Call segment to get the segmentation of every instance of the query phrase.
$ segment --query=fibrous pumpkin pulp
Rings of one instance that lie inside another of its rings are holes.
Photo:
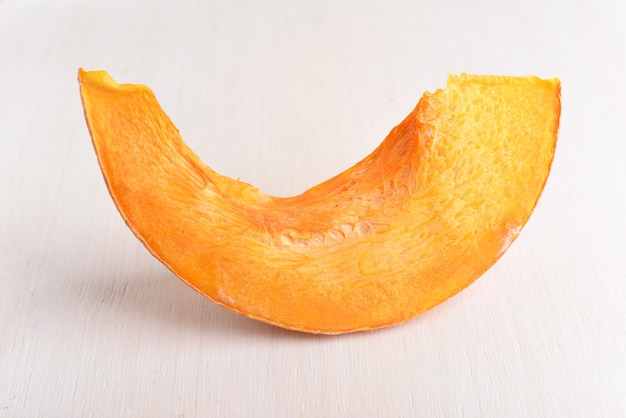
[[[183,142],[176,128],[161,108],[153,93],[143,85],[119,84],[103,71],[78,71],[85,114],[102,173],[115,204],[128,226],[156,258],[192,287],[215,302],[244,315],[286,328],[315,333],[338,333],[379,328],[407,320],[431,308],[468,286],[497,260],[517,236],[533,210],[545,184],[554,155],[560,112],[560,82],[553,78],[451,75],[446,88],[425,94],[414,109],[370,155],[342,173],[294,197],[273,197],[246,183],[219,174],[207,166]]]

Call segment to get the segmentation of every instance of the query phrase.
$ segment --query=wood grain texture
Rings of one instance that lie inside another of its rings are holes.
[[[503,2],[349,1],[210,1],[151,2],[147,1],[1,0],[0,5],[0,417],[84,416],[218,417],[418,416],[433,417],[626,416],[626,222],[625,63],[626,37],[624,6],[610,0],[544,3],[538,0]],[[413,107],[423,92],[443,86],[448,72],[557,76],[563,81],[563,112],[559,143],[551,177],[534,215],[505,256],[469,289],[415,320],[381,331],[334,337],[303,335],[260,324],[219,308],[189,289],[149,255],[122,222],[105,190],[82,115],[75,73],[79,67],[107,69],[118,81],[149,84],[192,148],[217,171],[252,183],[269,193],[290,196],[333,175],[368,154]]]

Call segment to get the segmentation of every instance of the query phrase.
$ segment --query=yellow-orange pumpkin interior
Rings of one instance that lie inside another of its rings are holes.
[[[534,77],[451,75],[446,88],[423,96],[416,107],[370,155],[347,170],[297,196],[285,198],[267,195],[249,184],[220,175],[207,166],[184,144],[177,130],[146,86],[116,83],[105,71],[78,71],[85,114],[104,179],[122,217],[148,250],[194,289],[218,303],[244,315],[290,329],[319,333],[338,333],[378,328],[411,319],[464,289],[494,263],[517,236],[533,210],[546,181],[555,150],[560,111],[560,82],[555,79],[544,80]]]

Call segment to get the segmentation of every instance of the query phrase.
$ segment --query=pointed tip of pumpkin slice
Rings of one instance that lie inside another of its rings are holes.
[[[82,68],[80,68],[78,72],[78,76],[79,82],[82,86],[86,86],[94,88],[105,89],[120,89],[120,84],[115,81],[107,72],[103,70],[99,70],[87,71]]]
[[[112,92],[133,91],[145,91],[150,89],[146,86],[137,84],[120,84],[114,79],[104,70],[85,70],[79,67],[78,76],[79,83],[83,91],[86,87],[95,90]]]
[[[85,114],[106,185],[122,217],[148,250],[191,287],[215,302],[248,317],[293,330],[330,334],[376,329],[405,321],[435,306],[461,291],[492,266],[517,236],[533,210],[548,177],[555,148],[560,112],[560,84],[557,79],[542,80],[535,77],[473,76],[465,74],[450,77],[447,87],[424,95],[413,112],[365,159],[320,185],[292,198],[276,198],[249,192],[250,187],[210,170],[186,145],[148,87],[117,83],[105,71],[79,71],[79,76]]]

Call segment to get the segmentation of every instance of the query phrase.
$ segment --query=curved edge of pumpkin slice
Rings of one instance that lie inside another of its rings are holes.
[[[560,81],[528,77],[452,75],[445,89],[425,94],[413,112],[368,157],[333,178],[291,198],[274,198],[249,185],[216,173],[208,167],[185,145],[174,125],[164,113],[151,90],[142,85],[118,84],[104,71],[87,72],[81,69],[78,74],[86,120],[107,187],[126,224],[156,258],[193,288],[215,302],[248,317],[293,330],[329,334],[375,329],[409,320],[461,291],[494,264],[517,236],[533,210],[547,180],[555,149],[560,113]]]

